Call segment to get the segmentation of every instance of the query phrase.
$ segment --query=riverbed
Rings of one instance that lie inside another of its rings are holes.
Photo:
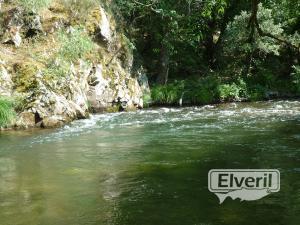
[[[237,103],[178,108],[152,108],[136,112],[93,115],[90,119],[77,121],[55,130],[8,131],[0,133],[0,225],[7,225],[167,225],[282,225],[300,225],[300,101],[271,101],[251,103]],[[209,169],[243,169],[278,169],[281,173],[281,191],[252,202],[227,199],[220,205],[217,197],[208,190],[207,179]]]

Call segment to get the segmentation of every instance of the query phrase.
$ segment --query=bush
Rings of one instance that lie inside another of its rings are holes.
[[[256,85],[255,85],[249,88],[249,100],[253,101],[257,101],[262,100],[265,98],[266,90],[267,89],[263,86],[258,84]]]
[[[300,94],[300,66],[293,66],[294,72],[291,74],[292,78],[292,79],[296,93]]]
[[[164,85],[160,85],[152,87],[151,92],[151,97],[154,104],[178,104],[179,101],[183,93],[184,87],[184,83],[182,80],[181,82],[175,81],[176,82]]]
[[[52,0],[17,0],[17,4],[18,4],[24,8],[25,10],[29,11],[38,12],[43,9],[48,7],[51,4]]]
[[[219,84],[219,80],[214,76],[208,76],[195,80],[188,80],[186,83],[186,88],[184,97],[184,101],[193,104],[206,104],[211,103],[216,101],[217,97],[217,88]]]
[[[143,100],[144,108],[145,108],[149,107],[152,101],[151,94],[147,94],[149,93],[143,95]]]
[[[4,127],[10,124],[11,122],[15,117],[15,113],[13,105],[14,105],[12,101],[6,98],[2,97],[0,97],[0,127]]]
[[[243,80],[239,79],[237,83],[219,85],[218,89],[219,93],[219,97],[221,101],[238,101],[244,98],[247,98],[248,96],[247,90],[247,86],[245,82]]]
[[[71,62],[83,57],[92,50],[94,46],[93,42],[86,32],[84,32],[84,30],[79,27],[74,27],[68,34],[64,31],[60,31],[58,35],[59,40],[61,44],[61,47],[58,53],[60,58],[67,61]]]

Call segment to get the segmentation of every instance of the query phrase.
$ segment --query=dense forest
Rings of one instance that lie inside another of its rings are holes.
[[[116,0],[117,5],[121,11],[127,31],[134,45],[137,59],[142,59],[141,63],[146,69],[152,84],[152,100],[157,103],[164,104],[177,104],[179,99],[183,97],[183,102],[191,104],[202,104],[221,101],[236,100],[258,100],[275,97],[289,97],[299,94],[300,70],[299,64],[300,56],[299,48],[300,38],[300,2],[295,0],[269,0],[261,1],[257,0],[247,1],[216,0],[210,1],[198,0],[160,1],[152,0],[134,1]]]

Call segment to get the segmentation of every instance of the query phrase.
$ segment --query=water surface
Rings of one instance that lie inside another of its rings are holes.
[[[277,101],[275,102],[246,103],[182,108],[156,108],[137,112],[96,115],[87,120],[78,121],[57,130],[6,132],[0,134],[0,224],[7,225],[158,225],[272,225],[300,225],[300,101]],[[220,206],[216,196],[207,190],[207,175],[209,170],[218,168],[261,169],[271,168],[279,169],[281,173],[281,191],[270,195],[258,201],[248,202],[228,199]]]

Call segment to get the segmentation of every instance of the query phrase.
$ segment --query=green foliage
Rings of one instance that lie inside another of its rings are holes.
[[[239,101],[244,98],[244,99],[248,97],[247,86],[245,82],[243,80],[239,79],[237,83],[233,82],[232,84],[223,84],[218,86],[219,96],[221,101]]]
[[[184,85],[184,83],[175,81],[176,82],[164,85],[160,85],[154,86],[151,90],[151,98],[154,104],[178,104],[179,101],[183,93]]]
[[[99,6],[100,2],[97,0],[63,0],[61,1],[67,11],[70,13],[73,18],[76,18],[80,20],[83,20],[91,10],[98,6]]]
[[[70,72],[70,67],[71,67],[70,63],[62,60],[60,61],[52,61],[47,65],[46,69],[43,70],[43,73],[46,79],[59,78],[66,77]]]
[[[15,118],[15,114],[13,101],[9,99],[4,97],[0,97],[0,127],[4,127],[10,124],[13,119]]]
[[[249,88],[249,100],[253,101],[257,101],[262,100],[265,98],[266,90],[267,89],[263,86],[258,84],[256,85],[255,85]]]
[[[198,105],[216,103],[216,102],[250,100],[258,100],[263,98],[265,94],[265,90],[261,91],[259,85],[252,88],[250,94],[249,92],[247,83],[241,79],[237,79],[236,81],[229,84],[222,83],[220,78],[214,75],[192,80],[177,81],[163,86],[154,86],[151,91],[152,95],[153,104],[174,104],[178,105],[180,99],[182,98],[184,104],[194,104]]]
[[[149,94],[147,93],[143,95],[143,99],[144,107],[145,108],[149,107],[152,101],[151,94],[152,93]]]
[[[209,76],[194,80],[188,80],[184,83],[186,83],[186,87],[184,97],[184,101],[193,104],[205,104],[212,103],[216,101],[218,97],[217,94],[217,88],[219,84],[219,79],[215,76]]]
[[[266,54],[272,53],[279,56],[279,52],[281,45],[277,41],[269,37],[261,37],[255,30],[253,42],[249,41],[251,31],[248,26],[251,14],[245,11],[242,11],[241,14],[235,17],[233,22],[229,23],[226,30],[225,45],[225,49],[229,54],[229,52],[242,53],[248,53],[253,52],[256,50]],[[276,24],[272,15],[272,10],[263,7],[262,4],[259,4],[258,16],[258,20],[260,27],[263,31],[271,34],[278,37],[282,35],[283,31],[281,24]]]
[[[293,66],[294,72],[291,74],[294,86],[297,93],[300,94],[300,67],[299,65],[297,66]]]
[[[25,10],[29,11],[38,12],[45,8],[49,7],[50,3],[51,5],[52,0],[16,0],[17,4],[18,4],[24,8]]]
[[[65,60],[71,62],[83,57],[92,50],[94,46],[93,42],[86,32],[81,28],[80,27],[76,27],[72,29],[71,28],[69,33],[66,32],[62,30],[58,33],[58,38],[61,44],[61,47],[58,53],[60,59]]]

